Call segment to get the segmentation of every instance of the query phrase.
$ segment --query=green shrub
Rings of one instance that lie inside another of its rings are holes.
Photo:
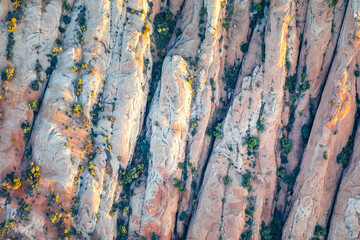
[[[150,25],[147,21],[145,24],[144,22],[144,25],[142,29],[142,33],[143,35],[147,35],[150,31]]]
[[[164,23],[160,24],[158,24],[157,27],[157,31],[160,36],[167,36],[169,31],[169,27]]]
[[[188,218],[188,214],[184,211],[183,210],[179,217],[179,221],[184,221]]]
[[[258,12],[262,12],[263,11],[263,7],[262,4],[258,4],[255,6],[255,10]]]
[[[353,151],[353,140],[351,139],[349,139],[347,143],[343,148],[341,152],[337,155],[337,163],[342,164],[344,168],[347,167],[348,164],[352,153]]]
[[[338,0],[329,0],[329,8],[331,8],[335,7],[338,2]]]
[[[18,177],[13,177],[12,180],[12,186],[14,190],[19,189],[21,187],[22,183],[21,179]]]
[[[256,125],[259,132],[261,132],[265,131],[265,125],[263,124],[264,120],[262,116],[260,116],[257,122],[257,125]]]
[[[10,18],[12,19],[8,19],[10,20],[5,22],[7,23],[5,23],[7,27],[8,31],[9,32],[13,32],[17,27],[17,22],[16,18]]]
[[[251,240],[252,238],[252,230],[247,230],[247,231],[241,234],[241,238],[244,240]]]
[[[286,155],[282,154],[280,155],[281,163],[285,164],[288,163],[288,160]]]
[[[24,136],[24,140],[27,141],[30,139],[31,130],[31,126],[29,121],[25,120],[27,121],[25,121],[21,124],[21,128],[23,129]]]
[[[314,235],[317,236],[322,236],[326,237],[327,235],[327,229],[320,226],[321,225],[316,225],[315,228]]]
[[[12,58],[12,51],[15,43],[13,31],[12,33],[11,31],[8,35],[8,41],[6,49],[7,53],[7,60],[11,60]]]
[[[306,91],[310,88],[310,83],[307,79],[307,81],[303,81],[298,84],[297,88],[296,88],[299,93],[302,93]]]
[[[62,20],[66,26],[67,25],[70,24],[71,20],[71,18],[69,16],[65,15],[63,15],[62,18]]]
[[[223,136],[224,135],[222,131],[221,126],[222,124],[220,123],[218,123],[214,125],[210,128],[208,128],[206,132],[208,135],[216,137],[217,139],[221,139]]]
[[[34,110],[35,109],[37,108],[37,101],[33,100],[34,101],[30,101],[29,105],[30,109]]]
[[[166,53],[162,51],[158,51],[158,53],[157,54],[160,59],[165,59],[166,55]]]
[[[185,183],[177,178],[175,178],[173,179],[174,183],[174,186],[180,190],[180,191],[184,191],[185,189]]]
[[[293,94],[295,92],[296,86],[296,76],[294,75],[292,76],[286,77],[285,85],[284,86],[284,90],[288,90],[289,92],[289,93]]]
[[[28,221],[29,221],[29,219],[31,211],[31,205],[26,203],[23,198],[18,202],[18,204],[20,207],[18,211],[18,216],[22,219]]]
[[[228,23],[223,23],[223,27],[227,30],[229,30],[230,26],[230,24]]]
[[[78,104],[73,104],[72,109],[72,113],[76,115],[80,115],[83,111],[83,109],[82,105]]]
[[[164,11],[166,12],[161,12],[156,15],[154,19],[154,24],[155,28],[156,28],[154,32],[155,42],[158,49],[164,49],[167,45],[174,31],[175,26],[176,22],[173,19],[172,13],[169,11]]]
[[[78,78],[75,83],[74,86],[76,96],[79,96],[80,94],[83,90],[82,86],[83,87],[82,79],[80,78]]]
[[[242,187],[245,188],[249,188],[251,186],[252,176],[250,172],[246,172],[248,173],[242,175]]]
[[[13,229],[15,226],[15,221],[13,220],[7,220],[0,224],[0,237],[1,239],[5,239],[6,236],[9,240],[10,238],[15,236],[12,234]]]
[[[204,17],[204,16],[207,12],[207,8],[205,8],[203,7],[200,11],[200,17]]]
[[[285,65],[286,71],[289,72],[291,68],[291,62],[288,60],[286,60]]]
[[[126,225],[120,225],[118,231],[119,229],[119,234],[122,236],[126,236],[128,233]]]
[[[302,80],[306,80],[305,79],[307,75],[306,72],[302,72],[301,75]]]
[[[223,180],[225,185],[229,184],[232,180],[231,179],[228,175],[224,177]]]
[[[53,214],[52,214],[49,216],[50,220],[52,223],[56,223],[60,221],[62,216],[61,212],[59,215],[59,213],[55,213]]]
[[[281,167],[277,170],[276,175],[280,178],[284,178],[285,176],[286,171],[284,167]]]
[[[245,209],[245,214],[246,214],[251,217],[253,217],[255,210],[254,206],[249,206],[249,207]]]
[[[247,43],[243,43],[240,47],[241,51],[244,53],[246,53],[247,52],[249,48],[249,44]]]
[[[238,78],[240,70],[240,65],[235,65],[234,63],[234,65],[230,67],[225,70],[225,77],[226,85],[225,90],[228,92],[232,91],[236,86],[236,85]]]
[[[159,236],[153,232],[151,234],[151,240],[160,240],[160,236]]]
[[[297,176],[300,171],[300,168],[299,167],[295,167],[293,171],[290,175],[285,176],[283,179],[284,182],[290,185],[293,185],[295,183],[296,179]]]
[[[11,81],[14,77],[15,73],[15,69],[13,68],[5,68],[3,72],[2,73],[1,77],[3,81]]]
[[[307,143],[310,136],[311,130],[311,126],[306,124],[302,126],[301,131],[302,140],[305,145]]]
[[[30,87],[33,91],[38,91],[40,87],[38,81],[39,80],[35,80],[31,82]]]
[[[138,164],[138,165],[131,168],[127,170],[124,170],[120,169],[119,174],[119,184],[129,186],[134,180],[138,179],[145,170],[145,168],[144,164]]]
[[[246,136],[244,140],[246,142],[243,144],[248,145],[248,150],[251,151],[258,149],[259,145],[259,137],[255,136],[248,136],[250,135]]]
[[[28,167],[26,171],[27,178],[26,181],[27,182],[31,185],[31,189],[35,191],[36,190],[37,190],[41,181],[41,177],[40,170],[39,166],[38,166],[32,162],[31,162]]]
[[[186,168],[186,164],[184,162],[180,162],[179,161],[178,166],[180,169],[185,170]]]
[[[272,234],[271,229],[270,227],[263,227],[261,231],[260,230],[261,239],[264,240],[272,240],[273,238]]]
[[[291,140],[290,140],[286,138],[282,138],[280,141],[280,145],[281,147],[280,151],[285,154],[288,154],[291,150]]]

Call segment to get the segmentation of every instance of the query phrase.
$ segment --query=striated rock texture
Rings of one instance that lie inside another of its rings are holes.
[[[2,0],[0,8],[0,239],[158,239],[163,240],[184,239],[195,240],[242,239],[247,240],[308,239],[360,239],[360,134],[359,130],[360,78],[360,0],[314,0],[304,1],[282,0],[33,0]]]

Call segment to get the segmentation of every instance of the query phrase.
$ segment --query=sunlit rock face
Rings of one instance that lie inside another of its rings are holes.
[[[0,66],[1,76],[0,111],[0,239],[192,239],[196,240],[239,239],[349,239],[360,239],[359,113],[360,41],[360,2],[355,0],[304,1],[218,0],[207,1],[189,0],[2,0],[0,4]]]

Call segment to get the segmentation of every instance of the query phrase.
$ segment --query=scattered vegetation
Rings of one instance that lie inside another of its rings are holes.
[[[293,185],[295,183],[296,179],[297,176],[300,171],[300,169],[298,166],[294,168],[293,172],[289,175],[285,176],[283,179],[284,182],[290,185]]]
[[[22,182],[20,178],[14,175],[13,171],[12,173],[6,175],[6,176],[2,182],[1,184],[3,187],[2,192],[10,193],[8,192],[11,190],[15,190],[19,189],[22,185]]]
[[[311,126],[306,124],[302,126],[301,131],[302,140],[305,145],[307,143],[310,136],[311,130]]]
[[[341,152],[337,155],[337,162],[338,164],[342,164],[344,168],[347,167],[348,164],[350,160],[351,155],[353,151],[353,145],[354,147],[353,140],[350,138],[347,143],[343,148]]]
[[[250,230],[252,229],[248,230],[245,232],[241,234],[241,238],[244,240],[251,240],[252,238],[252,230]]]
[[[248,170],[246,173],[242,175],[242,187],[245,188],[250,188],[252,179],[252,176],[250,172]]]
[[[15,69],[13,68],[5,68],[3,72],[2,73],[1,77],[3,81],[11,81],[14,77],[15,73]]]
[[[355,77],[359,77],[360,75],[360,71],[359,70],[355,70],[354,73]]]
[[[150,24],[147,22],[145,22],[143,27],[142,32],[143,35],[147,35],[150,31]]]
[[[15,226],[15,221],[13,220],[7,220],[0,224],[0,238],[5,239],[6,236],[6,239],[11,239],[8,237],[13,237],[13,231],[12,231]]]
[[[260,232],[261,240],[281,240],[282,230],[283,224],[280,220],[276,220],[280,217],[276,216],[278,215],[278,212],[275,212],[274,216],[274,220],[271,222],[269,226],[265,226],[265,224],[263,221],[262,223]]]
[[[83,5],[80,11],[79,15],[77,19],[78,23],[79,23],[80,31],[77,31],[77,37],[80,44],[81,45],[85,44],[84,43],[84,39],[83,34],[87,29],[86,24],[86,7],[84,6]],[[67,18],[69,18],[68,23],[70,23],[70,17]],[[65,21],[64,22],[66,25]]]
[[[225,77],[224,81],[226,84],[225,89],[228,94],[235,88],[237,81],[239,75],[240,67],[239,65],[233,65],[233,66],[226,69],[225,72]]]
[[[329,4],[329,8],[331,8],[335,7],[338,2],[338,0],[328,0]]]
[[[25,220],[29,220],[30,215],[31,211],[31,205],[26,203],[24,199],[22,198],[18,203],[18,204],[20,208],[18,210],[17,214],[21,219]]]
[[[32,190],[37,190],[41,181],[41,176],[39,166],[38,166],[32,162],[31,162],[28,167],[26,171],[26,177],[27,175],[26,182],[28,182],[30,185]]]
[[[23,129],[24,136],[24,140],[27,141],[30,139],[31,130],[31,126],[29,122],[30,121],[25,120],[27,121],[25,121],[21,124],[21,128]]]
[[[120,170],[121,175],[119,175],[119,182],[120,184],[129,186],[133,181],[139,178],[144,171],[144,164],[139,164],[127,170]]]
[[[13,177],[11,181],[12,181],[12,186],[14,190],[16,190],[20,188],[22,184],[22,182],[20,178],[18,177]]]
[[[16,9],[17,8],[19,8],[22,2],[22,0],[11,0],[12,4],[12,7]]]
[[[180,191],[184,191],[185,189],[185,182],[177,178],[173,178],[174,184],[174,186],[180,190]]]
[[[38,91],[40,87],[39,84],[38,80],[35,80],[31,82],[30,87],[33,91]]]
[[[248,145],[248,150],[249,152],[253,152],[254,150],[258,149],[259,145],[259,137],[255,136],[251,136],[249,135],[245,137],[244,141],[244,145]]]
[[[240,47],[241,51],[244,53],[246,53],[247,52],[249,48],[249,44],[247,43],[243,43]]]
[[[11,18],[10,20],[6,22],[6,25],[9,32],[13,32],[16,28],[17,26],[17,22],[16,18]]]
[[[57,213],[53,213],[55,214],[51,214],[49,218],[50,218],[50,220],[52,223],[56,223],[60,221],[62,214],[60,213],[61,214]]]
[[[286,77],[285,85],[284,86],[284,90],[288,90],[291,94],[295,93],[296,85],[296,75],[292,75],[294,76],[290,76]]]
[[[155,17],[154,20],[155,31],[154,32],[155,42],[158,49],[159,50],[164,49],[167,45],[174,31],[175,26],[176,22],[173,19],[173,15],[169,10],[158,13]]]
[[[228,175],[224,177],[223,180],[225,185],[227,185],[232,181],[230,177]]]
[[[11,60],[12,58],[12,51],[15,43],[13,31],[12,33],[11,31],[8,35],[8,41],[6,49],[7,51],[7,60]]]
[[[35,109],[37,108],[37,101],[35,100],[31,101],[30,101],[29,105],[30,109],[34,110]]]
[[[303,81],[298,84],[297,89],[296,87],[297,92],[302,93],[306,91],[310,88],[310,83],[307,79],[306,81]]]
[[[72,113],[75,115],[79,115],[83,112],[83,108],[82,105],[78,104],[73,104],[72,109]]]
[[[132,190],[131,186],[133,185],[138,186],[140,183],[140,177],[144,174],[146,174],[147,164],[148,166],[148,161],[151,156],[149,150],[150,146],[145,136],[143,136],[138,138],[137,143],[135,149],[134,159],[131,163],[126,170],[120,168],[118,178],[119,184],[121,184],[127,196],[129,196],[132,194]],[[121,159],[119,156],[119,162]]]
[[[223,136],[224,135],[221,128],[222,124],[221,123],[217,123],[212,126],[213,127],[208,128],[206,132],[208,135],[216,137],[217,139],[221,139]]]
[[[184,211],[182,211],[179,217],[179,221],[184,221],[188,218],[188,214]]]
[[[284,178],[285,176],[286,171],[284,167],[281,167],[277,170],[276,175],[280,178]]]
[[[321,236],[326,237],[328,232],[327,233],[327,229],[322,227],[323,226],[317,225],[315,227],[314,233],[314,237],[310,240],[316,240],[320,239],[319,237]]]
[[[75,83],[74,86],[76,96],[79,96],[80,94],[83,90],[83,86],[82,79],[80,78],[78,78]]]
[[[281,146],[280,150],[282,153],[287,154],[291,151],[291,140],[290,140],[286,138],[282,138],[280,141],[280,148]]]

